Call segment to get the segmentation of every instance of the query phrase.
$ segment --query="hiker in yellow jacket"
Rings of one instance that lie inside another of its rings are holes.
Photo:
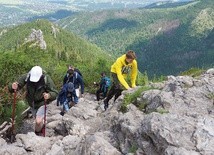
[[[128,51],[128,52],[117,59],[115,63],[111,66],[111,75],[113,82],[113,84],[110,89],[106,99],[104,101],[104,107],[105,111],[107,109],[109,104],[108,103],[110,99],[114,96],[114,102],[120,95],[124,88],[128,90],[129,89],[133,88],[136,86],[136,82],[137,72],[138,71],[136,57],[135,52],[131,50]],[[130,72],[131,74],[131,85],[128,85],[127,81],[125,80],[127,76]]]

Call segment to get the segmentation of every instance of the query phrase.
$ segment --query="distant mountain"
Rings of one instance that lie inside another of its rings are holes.
[[[82,10],[93,11],[97,10],[114,9],[118,9],[131,8],[135,8],[144,7],[153,3],[160,2],[164,2],[168,0],[75,0],[72,2],[69,3],[75,6],[75,7],[80,9]],[[176,0],[176,2],[189,1],[191,0]],[[169,0],[167,1],[174,2],[174,0],[173,0]]]
[[[90,11],[112,9],[135,8],[144,7],[153,3],[165,1],[166,0],[71,0],[73,1],[67,0],[20,0],[16,1],[6,0],[1,0],[0,3],[0,15],[1,13],[0,22],[0,27],[8,26],[12,26],[20,24],[31,21],[35,19],[47,19],[51,21],[56,21],[58,20],[74,14],[74,13],[84,11]],[[182,0],[177,0],[180,1],[184,1]]]
[[[213,46],[214,38],[213,32],[214,24],[214,1],[212,0],[204,0],[184,4],[186,5],[166,8],[159,8],[145,9],[141,8],[137,9],[109,10],[103,11],[80,13],[74,16],[69,17],[59,21],[58,24],[62,27],[79,35],[98,45],[98,46],[112,54],[117,56],[123,53],[127,50],[132,49],[137,52],[140,71],[142,72],[146,70],[150,76],[158,75],[156,76],[164,75],[177,74],[192,67],[212,67],[214,58],[214,44]]]
[[[150,9],[153,8],[171,8],[185,5],[193,2],[191,1],[177,1],[179,2],[175,1],[165,1],[161,2],[156,2],[146,6],[144,8]]]

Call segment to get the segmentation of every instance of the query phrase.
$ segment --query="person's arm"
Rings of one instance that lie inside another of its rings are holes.
[[[136,87],[136,81],[138,69],[137,70],[138,66],[137,68],[137,62],[135,59],[133,62],[131,73],[131,84],[132,88]]]
[[[66,82],[67,83],[68,78],[67,75],[67,73],[64,77],[63,82],[63,86]]]
[[[15,91],[13,90],[18,90],[22,89],[25,85],[27,81],[26,82],[28,74],[24,74],[20,76],[17,81],[14,82],[8,85],[9,92],[11,92],[11,93]]]
[[[58,92],[55,85],[53,81],[49,75],[46,75],[47,81],[47,85],[46,83],[47,87],[47,90],[46,90],[49,95],[50,93],[50,95],[48,99],[52,101],[53,100],[55,100],[58,94]]]
[[[122,71],[123,63],[121,62],[122,60],[121,59],[117,59],[115,66],[116,68],[116,73],[119,80],[122,85],[127,89],[129,89],[130,88],[128,84],[125,80],[123,74],[122,76]]]
[[[64,92],[65,91],[61,90],[58,95],[57,98],[57,106],[61,105],[60,104],[60,99],[64,93]]]

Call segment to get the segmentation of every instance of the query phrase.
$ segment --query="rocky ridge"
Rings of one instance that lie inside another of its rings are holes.
[[[188,76],[169,76],[166,81],[159,83],[150,83],[152,89],[142,92],[135,102],[128,105],[127,112],[123,113],[119,110],[126,94],[134,93],[139,87],[128,91],[124,91],[115,103],[111,102],[110,107],[107,111],[104,111],[102,101],[98,102],[94,100],[91,94],[85,94],[84,98],[81,98],[78,104],[70,109],[70,111],[63,116],[60,115],[60,107],[57,107],[55,101],[48,106],[48,111],[46,133],[46,137],[40,137],[35,135],[32,128],[26,133],[20,133],[16,135],[16,142],[11,144],[0,138],[0,154],[11,154],[22,155],[26,154],[35,155],[41,154],[52,155],[64,155],[68,154],[77,155],[152,155],[214,155],[214,107],[213,103],[214,97],[214,69],[209,69],[199,77],[195,78]],[[144,110],[139,110],[136,105],[142,105],[143,103],[145,106]]]

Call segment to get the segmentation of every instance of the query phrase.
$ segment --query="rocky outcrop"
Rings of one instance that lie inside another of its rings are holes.
[[[60,115],[60,107],[57,107],[55,101],[48,106],[48,112],[46,130],[46,137],[39,137],[34,134],[33,130],[33,126],[23,133],[16,134],[16,142],[11,144],[6,142],[4,139],[0,139],[0,154],[32,154],[63,155],[67,154],[78,155],[94,155],[98,154],[103,155],[120,155],[124,154],[147,155],[212,155],[214,151],[214,107],[213,103],[214,97],[214,69],[210,69],[199,77],[195,78],[187,76],[168,76],[168,80],[161,83],[151,83],[152,89],[142,92],[135,102],[131,103],[127,108],[127,112],[123,113],[119,111],[125,95],[134,93],[139,87],[125,92],[114,102],[110,100],[110,106],[108,110],[104,112],[102,100],[101,102],[94,101],[92,94],[85,94],[84,98],[80,98],[79,103],[70,109],[70,111],[63,116]],[[144,110],[139,110],[139,107],[144,107]]]
[[[7,29],[3,29],[0,33],[0,39],[2,35],[6,33],[7,33]]]
[[[32,29],[32,31],[30,35],[29,34],[28,38],[25,38],[25,44],[28,43],[32,43],[31,46],[38,46],[42,49],[46,49],[47,46],[43,36],[43,32],[39,29],[39,30]]]
[[[57,33],[59,33],[59,29],[57,28],[53,25],[51,25],[52,33],[55,39],[57,37]]]

